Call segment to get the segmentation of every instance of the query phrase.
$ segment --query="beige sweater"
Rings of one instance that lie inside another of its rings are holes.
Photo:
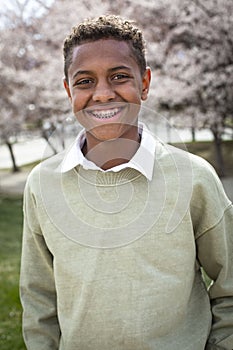
[[[36,350],[176,350],[233,349],[233,209],[214,171],[204,160],[169,146],[159,145],[156,154],[154,177],[150,182],[136,170],[126,169],[116,173],[104,173],[79,167],[63,174],[58,170],[64,154],[53,157],[36,167],[29,176],[25,191],[24,208],[24,229],[20,286],[23,309],[23,331],[27,349]],[[201,265],[213,281],[211,289],[207,292],[201,276]]]

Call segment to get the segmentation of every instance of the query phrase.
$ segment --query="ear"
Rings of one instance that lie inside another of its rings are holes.
[[[150,84],[151,78],[151,69],[148,67],[147,67],[145,72],[142,78],[142,91],[141,98],[144,102],[147,99],[149,91]]]
[[[69,84],[66,79],[65,77],[63,80],[63,84],[68,96],[70,100],[71,102],[72,100],[72,98],[70,90]]]

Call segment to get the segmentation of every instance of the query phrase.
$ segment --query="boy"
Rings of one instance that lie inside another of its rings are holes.
[[[141,101],[147,99],[150,82],[150,69],[146,66],[142,33],[132,23],[115,16],[103,16],[96,19],[86,21],[75,27],[64,43],[65,75],[64,84],[75,115],[84,128],[71,148],[67,151],[43,162],[33,170],[27,181],[24,200],[24,231],[21,272],[21,297],[23,308],[23,329],[25,342],[28,349],[91,350],[142,350],[146,349],[173,350],[233,349],[233,208],[212,168],[202,159],[156,141],[138,120]],[[201,266],[213,281],[208,293],[202,280]]]

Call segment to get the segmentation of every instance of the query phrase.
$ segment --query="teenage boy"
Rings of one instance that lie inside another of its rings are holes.
[[[64,43],[65,75],[64,84],[75,115],[84,128],[71,148],[67,151],[43,162],[32,171],[26,184],[24,202],[24,229],[21,272],[21,297],[23,308],[23,332],[27,348],[33,350],[57,349],[62,350],[145,350],[198,350],[233,350],[233,208],[211,166],[202,159],[156,141],[138,120],[141,102],[147,99],[150,82],[150,70],[146,65],[143,39],[140,30],[130,22],[115,16],[104,16],[86,21],[75,27]],[[208,292],[202,279],[202,267],[213,281]]]

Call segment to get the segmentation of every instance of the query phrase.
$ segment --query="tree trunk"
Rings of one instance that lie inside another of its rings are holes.
[[[192,127],[191,130],[192,138],[192,142],[196,142],[196,136],[195,127]]]
[[[220,136],[219,138],[219,134],[215,132],[213,132],[214,138],[215,154],[216,158],[217,170],[218,174],[220,177],[224,177],[225,175],[225,169],[223,156],[222,151],[222,141]]]
[[[192,120],[191,132],[192,136],[192,142],[196,142],[196,120],[195,115],[193,115]]]
[[[54,155],[58,153],[56,149],[50,141],[49,138],[45,132],[44,133],[43,131],[42,136],[46,141],[52,150],[54,154]]]
[[[7,141],[6,140],[6,144],[9,150],[12,162],[12,171],[15,172],[19,172],[20,170],[16,163],[15,156],[14,157],[13,147],[11,143]]]

